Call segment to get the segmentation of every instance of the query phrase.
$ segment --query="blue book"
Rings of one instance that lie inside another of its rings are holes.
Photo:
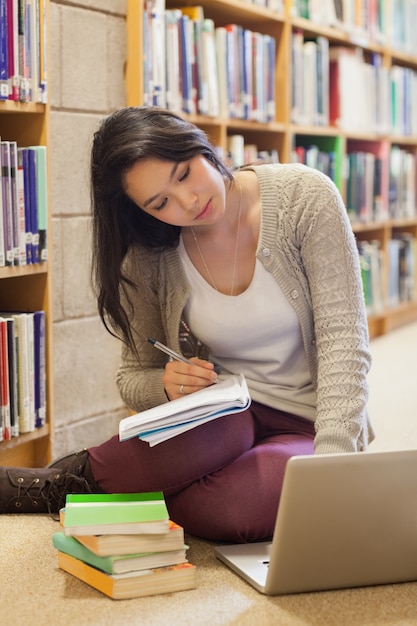
[[[29,188],[29,207],[32,238],[32,264],[36,264],[39,263],[39,237],[38,214],[37,178],[36,152],[28,147]]]
[[[39,428],[45,425],[46,417],[46,359],[45,336],[45,313],[42,309],[34,312],[34,398],[35,420],[35,427]]]
[[[47,151],[46,146],[32,146],[28,149],[35,153],[36,187],[36,212],[38,232],[38,247],[37,247],[39,262],[46,261],[48,257],[47,238],[48,212],[47,168]]]
[[[182,15],[179,21],[180,41],[181,52],[180,56],[181,60],[181,80],[183,104],[182,108],[185,113],[193,113],[192,84],[192,72],[191,59],[190,40],[188,31],[190,18],[186,15]]]
[[[8,35],[7,12],[7,0],[0,0],[0,100],[8,100],[9,96],[9,75],[8,52]]]

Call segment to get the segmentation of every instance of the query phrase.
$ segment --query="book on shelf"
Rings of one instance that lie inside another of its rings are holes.
[[[217,70],[217,77],[219,104],[219,115],[223,118],[227,118],[229,114],[228,93],[227,55],[227,33],[226,28],[222,26],[217,26],[214,34],[215,42],[216,58]]]
[[[17,384],[18,378],[17,351],[15,327],[15,320],[11,317],[4,316],[7,327],[7,359],[9,386],[10,414],[10,419],[11,437],[18,436],[19,432],[19,418],[18,395],[18,389]]]
[[[26,2],[20,1],[18,3],[18,37],[19,59],[19,75],[20,79],[19,90],[19,100],[22,102],[28,102],[30,99],[30,85],[29,52],[29,44],[28,37],[29,25],[26,10]]]
[[[27,265],[27,244],[26,240],[27,238],[25,213],[24,180],[23,159],[21,153],[19,156],[19,150],[16,142],[11,142],[11,153],[13,166],[16,168],[16,205],[18,225],[19,265]]]
[[[7,14],[7,0],[0,0],[0,100],[7,100],[9,96],[9,57],[8,37]]]
[[[416,284],[415,279],[416,257],[416,240],[410,233],[402,232],[397,235],[399,242],[398,254],[399,256],[398,269],[399,273],[398,280],[398,293],[400,302],[407,302],[416,301]]]
[[[46,327],[45,313],[42,309],[34,312],[33,321],[34,325],[34,403],[35,423],[35,427],[39,428],[45,424],[46,418],[46,347],[45,343],[46,339]]]
[[[166,68],[166,105],[169,110],[180,112],[182,108],[182,97],[180,87],[180,67],[179,48],[178,44],[179,38],[179,18],[181,14],[179,8],[165,11]]]
[[[10,163],[10,177],[11,195],[12,217],[14,251],[14,265],[25,265],[25,256],[24,239],[22,240],[21,224],[20,217],[20,208],[19,185],[21,184],[18,173],[17,146],[17,141],[9,141]],[[24,257],[23,259],[22,252],[24,252]]]
[[[32,228],[31,224],[30,199],[30,188],[29,165],[29,154],[28,149],[19,147],[18,150],[18,169],[22,171],[23,189],[23,203],[24,211],[26,250],[26,264],[32,264]]]
[[[3,225],[4,235],[4,239],[5,261],[6,265],[14,265],[15,261],[15,250],[13,218],[12,197],[11,172],[10,153],[10,145],[8,141],[1,141],[0,145],[1,147],[0,157],[1,161],[1,174],[2,196]]]
[[[133,553],[121,555],[98,556],[86,547],[75,538],[71,536],[67,536],[62,532],[53,533],[52,540],[55,548],[80,560],[109,574],[120,574],[128,572],[144,570],[180,564],[187,561],[186,552],[189,546],[183,545],[180,549],[174,550],[161,550],[153,552]]]
[[[218,75],[218,62],[216,52],[215,25],[213,19],[205,18],[202,23],[201,33],[202,41],[201,49],[202,61],[202,91],[200,101],[200,113],[215,117],[219,116],[220,112],[220,101]]]
[[[184,545],[184,528],[171,520],[169,520],[168,530],[163,533],[154,534],[148,533],[120,534],[78,535],[73,536],[83,545],[98,556],[123,555],[144,552],[171,551],[180,550]],[[61,509],[60,514],[61,525],[63,526],[65,515],[65,509]]]
[[[11,440],[11,427],[10,404],[9,368],[8,363],[8,336],[7,323],[4,318],[0,318],[0,422],[1,426],[0,431],[0,440]]]
[[[9,100],[19,100],[19,66],[18,43],[18,39],[17,35],[18,31],[18,0],[7,0],[7,29],[8,51],[8,79],[9,83],[8,96]]]
[[[132,534],[136,533],[155,534],[167,532],[169,528],[169,519],[168,512],[162,492],[150,492],[148,493],[118,494],[68,494],[66,498],[64,521],[63,529],[65,534],[70,536],[83,535],[114,534]]]
[[[28,171],[29,191],[28,195],[30,219],[32,239],[31,242],[32,249],[31,253],[32,263],[35,264],[39,263],[39,229],[38,206],[37,175],[36,153],[32,148],[27,148],[28,158]]]
[[[33,220],[36,220],[38,232],[37,235],[37,247],[36,254],[39,261],[46,261],[48,257],[47,238],[48,208],[47,175],[47,153],[46,146],[29,146],[30,153],[34,153],[33,157],[34,177],[34,188],[30,190],[34,199],[33,204]]]
[[[48,0],[39,0],[39,101],[47,104],[48,97],[47,61],[48,56],[47,47],[47,4]]]
[[[58,567],[106,595],[114,599],[122,599],[135,598],[187,590],[196,588],[196,567],[190,563],[186,562],[176,565],[139,571],[130,572],[122,574],[107,574],[68,554],[58,551]]]
[[[13,368],[9,369],[11,405],[17,402],[17,410],[11,411],[12,431],[13,435],[32,431],[36,428],[44,426],[46,417],[46,358],[45,335],[45,311],[40,310],[36,311],[10,311],[0,312],[0,316],[6,318],[10,326],[8,336],[9,361],[14,363]],[[13,416],[18,416],[18,421],[13,422]]]
[[[251,400],[244,374],[233,376],[219,383],[185,396],[122,419],[119,424],[119,437],[121,441],[137,436],[151,445],[159,443],[195,427],[228,414],[242,412],[250,406]]]
[[[33,325],[33,313],[19,312],[2,312],[0,315],[14,319],[15,340],[17,361],[18,417],[19,415],[18,426],[19,434],[33,431],[35,426],[34,413],[34,403],[32,408],[32,402],[34,399],[34,390],[30,390],[34,382],[33,374],[34,368],[29,364],[33,354],[30,342],[30,326]]]
[[[368,241],[364,240],[357,242],[359,255],[362,281],[366,309],[368,315],[380,315],[385,307],[384,280],[384,259],[379,240]]]

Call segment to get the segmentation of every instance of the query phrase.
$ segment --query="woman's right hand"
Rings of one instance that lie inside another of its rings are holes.
[[[214,370],[214,364],[207,361],[195,357],[191,358],[192,364],[185,363],[181,361],[169,361],[166,365],[162,379],[166,393],[170,401],[203,389],[214,383],[217,378],[217,374]]]

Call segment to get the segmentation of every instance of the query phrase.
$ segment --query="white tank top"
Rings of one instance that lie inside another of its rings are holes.
[[[192,263],[180,238],[179,251],[184,270],[191,287],[191,294],[184,312],[185,319],[195,337],[209,348],[211,357],[224,373],[244,373],[252,399],[273,407],[313,420],[315,419],[316,395],[313,388],[302,341],[298,317],[273,277],[257,259],[253,278],[246,292],[236,296],[229,296],[219,293],[204,279]]]

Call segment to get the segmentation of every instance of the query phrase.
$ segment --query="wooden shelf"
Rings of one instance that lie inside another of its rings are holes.
[[[247,143],[256,143],[260,150],[278,149],[281,162],[289,162],[296,138],[307,140],[311,137],[328,143],[334,141],[340,156],[345,156],[350,148],[361,142],[374,146],[383,145],[390,146],[397,145],[417,155],[417,136],[412,137],[354,131],[349,132],[336,126],[300,126],[291,121],[291,88],[293,80],[291,57],[291,39],[293,31],[302,31],[306,38],[326,37],[331,45],[346,46],[356,49],[368,57],[375,52],[381,54],[385,68],[398,63],[417,70],[417,58],[397,50],[391,45],[383,45],[360,32],[350,33],[343,29],[320,25],[292,15],[292,1],[284,1],[284,9],[281,14],[242,0],[185,0],[181,2],[166,0],[167,9],[182,6],[202,6],[205,17],[213,19],[217,27],[232,23],[238,24],[251,30],[274,36],[276,43],[276,121],[266,124],[236,119],[215,118],[197,115],[183,115],[188,119],[205,130],[212,141],[226,151],[228,136],[237,133],[242,134]],[[143,52],[141,48],[143,19],[142,4],[136,0],[127,0],[128,53],[126,71],[127,103],[133,106],[143,104]],[[382,251],[386,254],[389,239],[402,229],[417,238],[417,208],[415,219],[391,219],[381,222],[353,223],[353,229],[358,239],[374,238],[381,242]],[[417,302],[408,302],[393,310],[387,308],[381,315],[369,317],[370,336],[383,334],[401,325],[417,319]],[[345,181],[341,173],[338,182],[342,196],[346,197]]]
[[[23,433],[9,441],[0,441],[0,465],[6,465],[43,467],[50,461],[53,435],[52,323],[51,268],[50,256],[52,247],[51,211],[49,206],[47,231],[48,243],[48,261],[33,265],[4,267],[0,267],[0,311],[30,311],[45,310],[46,378],[46,425],[27,433]],[[25,147],[35,145],[49,145],[49,126],[50,108],[48,104],[30,102],[2,101],[0,103],[0,137],[4,140],[17,142],[18,147]],[[46,32],[49,33],[49,2],[46,2]]]

